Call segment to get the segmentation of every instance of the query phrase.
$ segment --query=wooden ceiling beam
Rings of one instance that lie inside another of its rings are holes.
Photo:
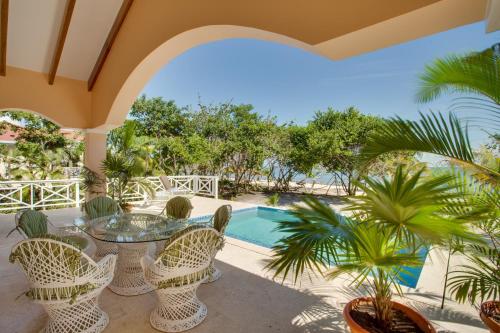
[[[48,82],[51,86],[54,82],[60,60],[66,39],[67,34],[72,16],[74,7],[77,0],[68,0],[66,6],[65,13],[63,19],[62,24],[59,31],[59,34],[52,60],[49,72]]]
[[[0,11],[0,76],[6,76],[7,58],[7,40],[8,22],[9,0],[0,0],[1,4]]]
[[[94,67],[88,80],[88,91],[91,91],[100,73],[108,55],[124,21],[129,10],[134,0],[124,0],[120,9],[111,28],[109,32],[106,40],[101,51]]]

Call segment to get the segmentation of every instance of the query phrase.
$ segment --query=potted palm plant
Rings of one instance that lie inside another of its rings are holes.
[[[108,193],[113,199],[117,200],[121,208],[126,212],[130,212],[132,208],[131,204],[126,202],[126,195],[132,182],[137,186],[147,193],[150,197],[154,197],[154,190],[151,183],[146,178],[140,178],[143,173],[143,168],[139,160],[131,156],[125,156],[121,154],[113,154],[108,152],[106,158],[102,163],[103,171],[108,180]]]
[[[399,326],[413,326],[416,331],[435,332],[434,328],[424,317],[414,310],[392,299],[393,293],[402,294],[399,282],[409,275],[408,268],[422,265],[421,250],[425,247],[444,244],[451,236],[463,239],[474,239],[467,229],[467,225],[453,219],[442,213],[446,203],[456,195],[456,191],[450,191],[450,177],[445,175],[433,178],[424,178],[423,169],[411,175],[400,166],[392,179],[372,179],[366,176],[358,185],[365,195],[351,199],[348,209],[352,214],[347,218],[337,214],[328,206],[313,198],[307,198],[302,206],[295,206],[293,210],[295,221],[284,221],[279,223],[278,229],[291,234],[279,242],[274,248],[275,253],[268,267],[275,270],[275,275],[284,278],[293,272],[294,282],[307,270],[320,273],[330,280],[346,273],[352,277],[352,283],[358,288],[364,288],[368,297],[354,299],[345,306],[344,313],[345,320],[353,332],[398,332]]]

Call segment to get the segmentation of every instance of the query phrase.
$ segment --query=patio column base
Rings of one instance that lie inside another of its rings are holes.
[[[207,315],[207,306],[199,300],[196,295],[196,290],[201,283],[199,282],[186,286],[160,289],[156,289],[156,293],[158,297],[159,303],[151,314],[150,319],[151,324],[155,329],[166,332],[179,332],[188,330],[196,326],[202,322]]]
[[[155,288],[145,281],[142,267],[140,263],[141,258],[147,253],[148,243],[140,243],[130,244],[120,243],[118,246],[118,255],[116,269],[114,278],[109,287],[114,293],[125,296],[130,296],[144,294],[151,291]]]
[[[42,303],[48,313],[49,319],[47,326],[39,332],[41,333],[63,333],[71,331],[71,332],[90,333],[100,333],[105,329],[109,322],[109,318],[107,314],[99,308],[97,297],[81,301],[74,304],[69,304],[69,302],[57,303],[59,304]]]

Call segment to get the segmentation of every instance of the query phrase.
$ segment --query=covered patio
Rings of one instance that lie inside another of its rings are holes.
[[[41,2],[29,0],[0,0],[0,111],[19,110],[36,113],[66,128],[82,130],[85,134],[85,166],[102,176],[101,165],[106,156],[106,139],[109,131],[123,124],[134,100],[151,77],[177,56],[198,45],[230,38],[252,38],[280,43],[303,49],[335,61],[351,57],[476,22],[485,21],[487,31],[500,29],[500,0],[387,0],[384,5],[373,1],[319,1],[313,4],[306,1],[254,1],[238,2],[227,0],[204,2],[195,1],[133,0],[53,0]],[[224,277],[216,283],[201,285],[197,295],[209,307],[206,320],[190,332],[343,332],[348,330],[341,312],[348,301],[362,294],[343,279],[332,282],[308,273],[297,286],[288,280],[276,281],[265,267],[272,254],[270,249],[227,236],[225,245],[215,262]],[[11,204],[0,215],[0,288],[3,292],[0,302],[0,332],[37,332],[46,325],[47,315],[42,307],[23,295],[28,289],[28,281],[18,265],[11,265],[8,260],[12,247],[24,238],[17,233],[5,238],[14,225],[14,211],[23,208],[42,209],[55,226],[70,226],[81,213],[80,204],[86,199],[77,179],[51,182],[4,183],[2,200]],[[429,319],[439,332],[487,332],[476,311],[468,305],[460,305],[447,298],[445,309],[440,309],[445,256],[437,249],[429,254],[417,287],[404,289],[406,302]],[[157,301],[154,292],[136,296],[120,296],[104,288],[99,302],[110,320],[105,332],[157,332],[150,324],[149,316]],[[219,200],[216,176],[190,176],[193,211],[191,217],[211,215],[222,205],[231,205],[233,211],[256,206],[249,203]],[[132,212],[158,214],[165,205],[165,200],[150,201],[143,192],[131,190],[128,200],[137,201]],[[40,201],[21,199],[26,186],[49,195]],[[53,209],[52,198],[57,198],[65,208]]]
[[[295,286],[290,281],[272,280],[272,272],[263,268],[272,253],[269,249],[227,236],[225,246],[217,257],[217,265],[224,277],[215,283],[203,285],[198,290],[198,297],[207,305],[209,313],[203,324],[193,328],[192,332],[347,332],[341,310],[350,298],[361,295],[345,280],[326,281],[318,276],[303,277],[300,284]],[[23,294],[29,287],[21,269],[16,265],[8,264],[8,258],[12,246],[23,238],[15,232],[8,238],[4,238],[14,225],[13,214],[0,215],[0,235],[3,239],[0,248],[0,288],[5,291],[0,301],[0,327],[7,332],[36,332],[44,326],[47,315],[41,306],[35,304]],[[448,299],[444,310],[439,309],[441,298],[440,292],[443,270],[444,256],[438,252],[428,258],[416,289],[408,288],[405,300],[430,319],[437,329],[444,332],[487,332],[474,309],[463,305],[459,305]],[[110,315],[110,323],[105,332],[157,332],[149,325],[149,314],[155,305],[156,297],[154,293],[135,296],[120,296],[106,289],[100,297],[102,309]],[[211,215],[221,204],[231,204],[235,211],[255,206],[251,204],[195,196],[192,200],[194,208],[192,217]],[[66,208],[46,211],[50,221],[59,226],[71,225],[73,219],[81,215],[80,208]],[[159,213],[163,207],[159,204],[145,207],[138,206],[133,211]]]

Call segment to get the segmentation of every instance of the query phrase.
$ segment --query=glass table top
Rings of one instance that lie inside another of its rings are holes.
[[[188,219],[176,219],[168,218],[164,216],[144,213],[122,213],[93,219],[89,219],[83,216],[75,219],[74,224],[81,230],[90,236],[98,240],[110,242],[126,243],[153,242],[168,239],[172,234],[185,228],[188,226]]]

